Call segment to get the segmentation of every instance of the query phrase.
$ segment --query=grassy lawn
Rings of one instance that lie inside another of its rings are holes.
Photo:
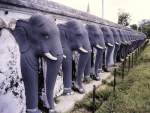
[[[120,76],[118,72],[117,81],[116,91],[114,93],[113,91],[112,82],[111,84],[105,83],[106,85],[104,89],[103,90],[97,89],[96,94],[96,100],[95,113],[150,113],[150,44],[148,44],[148,46],[146,48],[138,58],[138,62],[130,71],[130,72],[125,74],[125,77],[123,81],[122,81]],[[93,94],[88,94],[81,102],[77,102],[74,109],[71,113],[91,113],[93,108],[92,95]]]

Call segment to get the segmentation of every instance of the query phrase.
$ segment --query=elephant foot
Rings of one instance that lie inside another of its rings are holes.
[[[118,67],[118,65],[116,63],[111,66],[113,67]]]
[[[43,101],[43,106],[48,109],[50,108],[49,105],[46,94],[44,92],[41,97],[42,103]]]
[[[40,110],[36,109],[27,109],[27,113],[42,113]]]
[[[49,109],[49,112],[47,113],[59,113],[54,109]]]
[[[119,60],[122,62],[125,60],[122,58]]]
[[[84,94],[85,93],[85,89],[82,87],[80,87],[76,84],[73,85],[73,90],[81,94]]]
[[[109,67],[105,68],[107,67],[103,68],[104,72],[109,72],[111,71],[107,68]]]
[[[74,93],[71,88],[64,88],[63,95],[66,96],[73,95]]]
[[[85,77],[84,76],[84,81],[83,82],[88,84],[89,83],[92,81],[91,77],[89,76]]]
[[[100,81],[101,80],[100,76],[94,76],[93,79],[97,81]]]

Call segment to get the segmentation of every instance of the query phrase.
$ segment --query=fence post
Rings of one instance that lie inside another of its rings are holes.
[[[115,67],[114,72],[114,79],[113,83],[114,81],[113,86],[113,90],[115,93],[116,87],[116,72],[117,72]]]
[[[128,61],[128,73],[130,70],[130,56],[129,54]]]
[[[96,87],[97,86],[93,85],[93,112],[91,113],[95,113],[95,99]]]
[[[122,80],[124,80],[124,70],[126,61],[126,57],[122,64]]]
[[[136,63],[137,65],[137,61],[138,51],[137,48],[135,52],[136,52],[136,57],[135,60],[136,58]]]
[[[132,53],[132,65],[131,65],[133,69],[134,58],[133,54],[134,55],[133,51]]]

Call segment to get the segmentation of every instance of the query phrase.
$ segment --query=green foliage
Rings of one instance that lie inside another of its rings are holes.
[[[149,38],[150,36],[150,22],[149,24],[143,25],[142,30]]]
[[[134,30],[137,30],[138,26],[135,24],[133,24],[129,26]]]
[[[145,32],[144,33],[148,36],[146,37],[150,37],[150,20],[143,19],[140,23],[139,31]]]
[[[130,21],[130,19],[131,17],[129,13],[123,12],[119,12],[118,15],[118,24],[125,25],[123,26],[128,26]]]

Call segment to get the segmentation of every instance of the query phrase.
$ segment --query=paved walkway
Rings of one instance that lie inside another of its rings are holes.
[[[62,96],[58,97],[58,101],[59,101],[57,105],[56,106],[56,110],[60,113],[66,113],[72,110],[76,102],[82,100],[86,94],[87,94],[93,90],[93,85],[97,86],[96,87],[101,85],[102,83],[102,81],[92,81],[88,84],[86,84],[84,85],[86,92],[85,94],[74,93],[73,95],[69,96]],[[102,79],[106,79],[110,77],[112,75],[109,73],[103,73],[101,77]]]

